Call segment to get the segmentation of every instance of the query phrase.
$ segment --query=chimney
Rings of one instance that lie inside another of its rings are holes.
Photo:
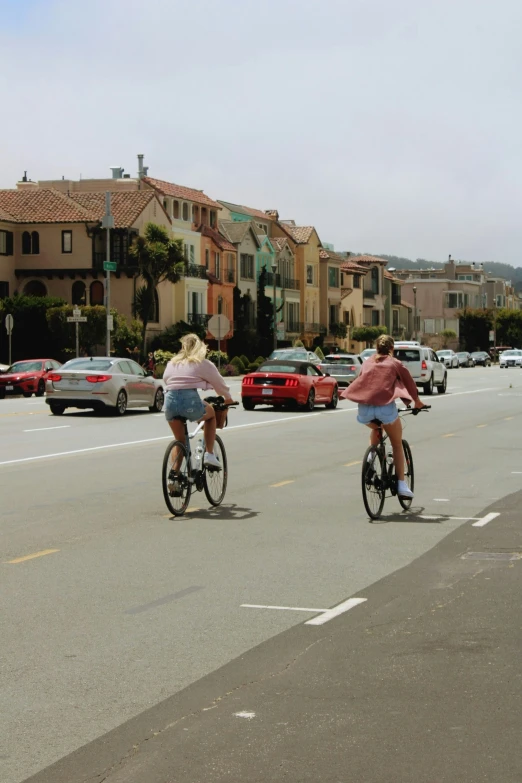
[[[448,279],[454,280],[456,279],[455,272],[455,262],[451,259],[451,253],[448,257],[448,261],[445,265],[445,272]]]
[[[17,190],[38,188],[39,187],[37,182],[34,182],[27,177],[27,171],[24,171],[24,174],[21,180],[17,182]]]
[[[24,175],[21,181],[24,182],[28,182],[27,173],[27,171],[24,171]]]
[[[277,210],[266,210],[266,214],[270,217],[276,219],[274,220],[279,220],[279,214]]]
[[[112,179],[116,180],[122,178],[124,169],[120,167],[117,167],[111,166],[112,175]]]
[[[143,154],[139,154],[137,155],[138,161],[138,179],[140,180],[146,175],[146,171],[144,169],[143,164],[144,156]]]

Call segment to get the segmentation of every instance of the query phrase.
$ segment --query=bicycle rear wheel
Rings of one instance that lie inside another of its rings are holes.
[[[374,446],[370,446],[365,453],[362,466],[362,492],[364,505],[368,514],[371,519],[378,519],[382,511],[385,498],[385,487],[383,481],[384,465],[383,454],[382,450]]]
[[[168,444],[164,457],[162,471],[162,483],[164,498],[169,511],[176,516],[182,516],[187,508],[191,497],[192,487],[190,480],[190,467],[185,444],[178,441],[173,441]]]
[[[405,481],[412,493],[414,489],[414,473],[413,460],[411,450],[407,441],[403,440],[402,442],[405,460]],[[404,510],[408,510],[411,506],[412,498],[403,498],[398,495],[399,502]]]
[[[216,435],[214,449],[214,453],[221,465],[221,470],[216,469],[208,466],[204,468],[203,477],[203,487],[207,498],[210,504],[217,507],[223,500],[225,495],[227,484],[227,461],[225,447],[220,437]]]

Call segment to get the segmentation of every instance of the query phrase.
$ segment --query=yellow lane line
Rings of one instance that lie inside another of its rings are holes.
[[[8,564],[16,564],[55,553],[61,551],[58,549],[47,549],[41,551],[24,556],[7,561],[4,561]]]
[[[447,438],[454,437],[455,434],[453,433],[449,433],[444,435],[441,437]]]
[[[354,461],[344,464],[345,467],[349,467],[361,464],[363,462],[360,460],[356,460],[358,461]]]
[[[279,487],[289,484],[294,483],[294,480],[286,480],[281,482],[270,485],[270,487],[276,488]]]
[[[477,425],[477,428],[483,428],[489,426],[486,424],[481,424]]]
[[[513,418],[515,417],[512,416],[504,418],[505,421],[509,421],[515,419]]]

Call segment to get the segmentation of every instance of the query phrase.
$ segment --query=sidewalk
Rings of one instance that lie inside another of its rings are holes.
[[[31,779],[32,783],[74,783],[88,780],[111,783],[264,783],[278,781],[321,783],[503,783],[522,782],[520,739],[522,735],[521,699],[522,689],[520,604],[522,592],[522,559],[482,559],[490,553],[522,557],[520,517],[521,492],[496,503],[488,511],[501,511],[501,515],[482,529],[466,523],[420,559],[361,593],[368,601],[322,626],[299,625],[273,639]]]

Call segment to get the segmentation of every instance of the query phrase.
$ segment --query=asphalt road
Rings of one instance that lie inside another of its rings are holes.
[[[408,419],[407,436],[414,453],[417,492],[411,513],[403,515],[395,499],[386,502],[382,523],[368,524],[360,496],[360,460],[367,441],[366,430],[355,422],[355,405],[344,401],[335,412],[318,409],[312,414],[275,412],[270,409],[232,412],[224,438],[229,459],[229,486],[223,507],[209,511],[203,495],[195,494],[186,518],[172,521],[164,505],[160,485],[161,458],[169,436],[163,416],[131,411],[124,419],[99,417],[89,412],[72,412],[58,418],[50,415],[41,399],[0,401],[1,560],[0,567],[0,663],[2,703],[0,718],[0,781],[18,783],[57,762],[58,766],[34,780],[103,780],[107,768],[126,777],[118,766],[157,724],[159,732],[167,725],[170,700],[182,694],[216,690],[220,670],[247,681],[269,666],[272,653],[267,641],[314,628],[303,624],[364,591],[402,568],[404,600],[408,599],[408,578],[419,580],[418,559],[463,528],[471,536],[485,529],[474,524],[499,513],[487,526],[501,525],[506,497],[522,488],[518,432],[522,411],[522,373],[493,367],[450,371],[447,395],[433,395],[431,414]],[[340,628],[365,611],[362,604],[321,624],[321,629]],[[157,780],[200,780],[171,773]],[[352,665],[364,667],[364,658],[353,657]],[[292,609],[253,608],[244,604]]]

